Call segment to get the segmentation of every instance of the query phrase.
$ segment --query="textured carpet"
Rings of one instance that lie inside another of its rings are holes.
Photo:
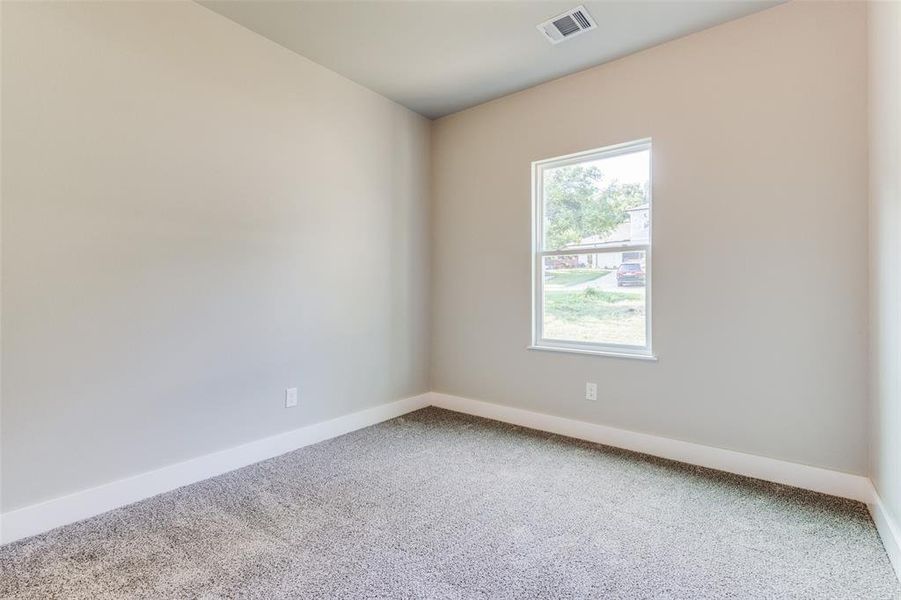
[[[66,527],[0,549],[0,597],[37,599],[186,598],[538,598],[693,599],[726,598],[896,599],[901,593],[865,507],[857,503],[430,408]]]

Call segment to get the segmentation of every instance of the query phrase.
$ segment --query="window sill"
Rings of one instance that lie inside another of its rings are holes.
[[[532,345],[527,346],[527,350],[543,351],[567,353],[621,358],[642,360],[655,362],[658,360],[656,355],[647,353],[629,352],[610,350],[599,350],[540,345]]]

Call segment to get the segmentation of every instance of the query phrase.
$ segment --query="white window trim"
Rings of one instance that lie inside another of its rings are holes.
[[[542,251],[543,235],[543,170],[583,162],[589,159],[603,159],[644,150],[652,150],[651,137],[630,142],[533,162],[532,169],[532,342],[528,349],[649,360],[656,360],[652,345],[652,255],[654,222],[652,193],[653,185],[653,158],[651,153],[649,168],[648,211],[650,224],[647,243],[622,245],[602,248],[606,252],[641,250],[646,252],[646,305],[645,334],[646,346],[641,346],[548,339],[543,337],[542,308],[543,293],[542,258],[547,256],[575,254],[572,250]]]

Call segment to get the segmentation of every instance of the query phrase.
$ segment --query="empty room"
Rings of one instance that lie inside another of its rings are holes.
[[[901,600],[901,1],[710,0],[105,0],[0,0],[0,600],[245,599]]]

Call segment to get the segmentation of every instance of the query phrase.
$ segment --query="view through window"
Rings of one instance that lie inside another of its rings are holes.
[[[535,238],[534,345],[540,347],[641,355],[650,355],[651,145],[649,139],[566,157],[534,163]]]

